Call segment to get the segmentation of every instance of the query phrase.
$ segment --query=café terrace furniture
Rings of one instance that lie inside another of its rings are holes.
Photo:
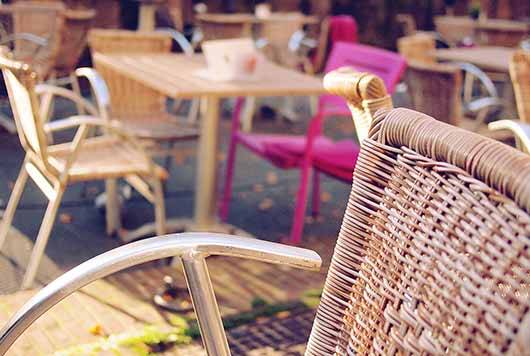
[[[434,54],[438,61],[462,62],[471,63],[485,71],[507,74],[509,73],[509,63],[515,51],[515,49],[503,47],[487,46],[477,46],[479,47],[463,48],[437,49]]]
[[[465,16],[436,16],[434,20],[436,31],[453,46],[459,44],[464,38],[468,38],[476,44],[482,46],[516,47],[519,42],[530,35],[530,24],[526,22],[501,19],[482,19],[474,20]]]
[[[177,142],[198,138],[198,130],[194,122],[184,122],[175,115],[169,112],[167,108],[167,97],[158,91],[118,75],[104,67],[99,66],[98,62],[94,61],[95,68],[100,73],[101,77],[96,73],[86,76],[92,84],[92,88],[97,101],[106,101],[100,108],[102,117],[120,121],[124,128],[131,134],[149,145],[148,151],[155,156],[166,156],[165,168],[169,170],[172,155]],[[155,54],[170,53],[172,41],[172,37],[166,32],[155,32],[95,29],[89,32],[89,43],[93,56],[98,53],[105,54]],[[108,86],[108,94],[100,94],[98,88]],[[196,116],[198,110],[194,110]],[[100,80],[101,84],[95,83]],[[137,69],[141,72],[142,68]]]
[[[521,41],[530,36],[530,23],[526,22],[501,19],[487,19],[482,21],[480,20],[476,22],[475,31],[478,43],[482,45],[492,46],[513,47],[517,47]]]
[[[98,180],[114,181],[118,178],[124,178],[155,207],[156,234],[165,234],[165,209],[161,181],[167,174],[163,168],[159,167],[146,155],[137,141],[120,128],[119,124],[96,117],[99,111],[91,104],[70,90],[43,84],[37,85],[37,74],[27,64],[9,59],[9,54],[5,52],[0,56],[0,64],[8,91],[10,103],[13,111],[19,137],[26,154],[21,170],[14,186],[1,222],[0,231],[0,249],[10,229],[15,211],[29,176],[49,201],[28,265],[22,284],[23,289],[31,287],[53,226],[56,215],[66,188],[70,184],[83,181]],[[46,113],[55,96],[63,97],[72,101],[91,115],[78,115],[44,124]],[[52,145],[48,144],[48,134],[78,127],[73,141]],[[108,229],[113,229],[117,218],[117,200],[108,198],[106,210]],[[106,134],[93,137],[87,137],[88,130],[93,127],[99,127],[107,130]],[[39,105],[39,95],[43,104]]]
[[[436,45],[434,37],[423,34],[414,34],[405,36],[398,39],[397,44],[398,52],[408,61],[421,62],[427,64],[434,64],[436,61],[434,56],[434,52],[436,49]]]
[[[530,153],[530,53],[521,50],[516,52],[513,56],[510,62],[510,74],[514,89],[516,100],[518,115],[518,120],[500,120],[489,124],[490,130],[499,131],[510,131],[515,138],[517,147],[526,153]]]
[[[268,97],[273,96],[306,96],[322,94],[324,90],[320,79],[266,62],[264,71],[268,74],[258,81],[232,81],[226,82],[204,79],[195,73],[205,68],[206,64],[204,57],[199,54],[188,56],[180,54],[164,54],[116,53],[110,54],[94,53],[94,63],[98,69],[122,80],[159,93],[174,99],[183,99],[200,98],[204,104],[205,113],[201,120],[198,150],[194,213],[194,220],[170,220],[167,224],[170,231],[186,228],[192,228],[196,231],[209,231],[228,232],[238,231],[232,226],[218,223],[217,218],[216,182],[218,174],[217,170],[219,149],[218,145],[219,131],[219,105],[222,98],[237,98],[243,96]]]
[[[299,182],[289,242],[295,245],[301,243],[308,195],[309,181],[312,173],[312,212],[314,216],[318,215],[320,199],[320,173],[350,183],[360,147],[350,139],[334,141],[323,134],[324,121],[334,116],[350,116],[350,111],[341,97],[323,94],[318,101],[318,110],[309,123],[306,135],[266,134],[241,132],[240,127],[240,101],[234,112],[227,163],[224,191],[220,211],[220,217],[225,222],[228,217],[237,148],[238,144],[281,169],[299,169]],[[372,47],[338,41],[334,47],[326,63],[325,73],[344,66],[350,66],[358,70],[366,71],[359,91],[356,105],[359,116],[368,115],[364,122],[371,122],[368,107],[389,108],[393,106],[385,84],[392,92],[405,68],[405,60],[397,54]],[[359,143],[367,134],[368,126],[356,122]],[[369,74],[371,72],[378,72],[384,80]]]
[[[437,16],[434,18],[435,30],[450,46],[454,47],[459,43],[465,38],[473,38],[475,31],[475,21],[467,16]]]
[[[471,131],[491,136],[491,132],[487,128],[487,119],[489,115],[503,107],[503,102],[499,98],[491,81],[479,81],[484,88],[485,93],[477,97],[472,97],[476,88],[471,82],[470,90],[463,89],[464,83],[462,73],[469,77],[467,68],[470,64],[456,64],[428,63],[409,61],[406,76],[406,83],[414,109],[425,113],[450,124],[464,128]]]
[[[61,41],[61,37],[64,26],[64,6],[58,2],[47,4],[29,2],[10,5],[0,4],[0,14],[2,21],[2,36],[0,40],[0,45],[12,47],[15,58],[31,63],[37,72],[41,81],[54,77],[53,68],[58,58]],[[4,127],[10,133],[16,133],[16,126],[11,118],[0,115],[0,126]]]
[[[520,50],[515,52],[510,62],[510,76],[513,84],[519,120],[530,124],[530,52]]]
[[[362,147],[354,175],[352,189],[305,354],[311,356],[370,354],[428,355],[433,354],[524,354],[530,347],[530,301],[527,288],[530,283],[530,186],[530,157],[498,142],[443,123],[425,115],[408,109],[396,109],[378,114]],[[312,251],[254,239],[205,233],[188,233],[158,237],[129,244],[100,255],[69,271],[48,285],[27,302],[0,331],[0,354],[4,354],[20,335],[45,312],[66,297],[90,282],[131,266],[160,258],[180,255],[206,353],[211,356],[229,356],[230,352],[205,259],[211,255],[229,255],[310,270],[319,270],[321,259]],[[329,80],[335,73],[325,79],[331,92],[347,99],[356,98],[357,79],[363,78],[353,73],[343,80]]]

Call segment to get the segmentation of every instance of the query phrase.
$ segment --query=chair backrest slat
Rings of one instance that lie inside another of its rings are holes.
[[[94,61],[95,68],[102,76],[105,80],[109,90],[111,99],[111,114],[115,117],[129,117],[132,115],[141,115],[158,111],[164,111],[166,106],[166,97],[158,92],[139,83],[129,79],[116,73],[104,66],[100,66],[97,61]],[[89,31],[88,39],[90,48],[92,53],[113,54],[164,53],[169,53],[171,50],[172,39],[169,35],[163,32],[146,32],[119,30],[110,30],[97,29]]]
[[[510,63],[510,75],[514,88],[519,119],[524,122],[530,123],[530,53],[526,51],[516,51]]]
[[[528,290],[530,281],[530,156],[501,143],[447,124],[421,113],[407,109],[395,109],[378,113],[357,161],[350,198],[329,270],[322,298],[305,355],[388,354],[512,354],[529,349],[530,298]],[[338,82],[339,89],[346,87]]]

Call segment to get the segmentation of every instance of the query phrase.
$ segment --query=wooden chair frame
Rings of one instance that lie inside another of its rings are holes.
[[[8,59],[5,50],[0,57],[0,66],[4,75],[21,143],[26,153],[22,167],[12,192],[0,226],[0,249],[7,235],[19,201],[29,175],[49,201],[23,281],[22,288],[27,288],[31,286],[50,234],[64,192],[68,184],[77,181],[105,179],[108,197],[106,210],[107,230],[109,234],[116,232],[120,227],[116,191],[116,178],[124,178],[155,206],[156,234],[165,233],[165,209],[161,181],[161,177],[165,176],[165,171],[154,164],[149,156],[144,152],[136,139],[125,132],[118,123],[98,118],[98,110],[90,103],[73,92],[63,88],[43,84],[36,85],[37,75],[28,65]],[[135,167],[121,171],[116,168],[109,171],[95,171],[75,176],[73,169],[79,160],[79,155],[84,146],[94,143],[99,138],[88,138],[87,134],[92,127],[101,127],[107,132],[103,137],[114,137],[125,145],[131,155],[137,155],[142,161],[142,169]],[[72,101],[90,115],[79,115],[45,124],[45,118],[55,97],[63,97]],[[74,138],[70,143],[48,146],[47,134],[78,127]],[[64,162],[59,165],[54,154],[65,149]],[[29,100],[29,108],[26,104],[25,98]]]

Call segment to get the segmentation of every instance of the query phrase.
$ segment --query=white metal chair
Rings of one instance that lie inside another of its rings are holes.
[[[7,235],[17,206],[29,175],[49,201],[22,284],[23,289],[31,286],[46,245],[64,192],[68,184],[75,182],[105,179],[109,197],[115,197],[116,178],[124,178],[155,206],[156,234],[165,233],[165,211],[161,180],[168,175],[164,169],[154,164],[152,160],[142,149],[135,139],[122,130],[118,123],[98,118],[98,110],[90,103],[70,90],[44,84],[36,85],[37,75],[28,65],[11,59],[5,49],[0,55],[0,64],[8,90],[9,97],[19,137],[26,154],[21,170],[10,197],[0,228],[0,249]],[[45,117],[55,96],[67,98],[93,116],[79,115],[45,124]],[[60,130],[70,129],[78,127],[76,134],[71,142],[49,145],[47,135]],[[119,223],[116,199],[107,199],[107,232],[115,231]],[[99,127],[105,129],[105,134],[97,137],[86,137],[90,127]],[[42,98],[39,104],[39,94]]]

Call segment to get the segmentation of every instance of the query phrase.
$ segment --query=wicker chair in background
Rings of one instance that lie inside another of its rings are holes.
[[[530,283],[530,185],[530,157],[505,145],[436,120],[423,114],[407,109],[395,109],[378,115],[363,146],[355,172],[350,197],[305,355],[402,354],[524,354],[530,347],[530,301],[527,288]],[[310,251],[259,240],[204,233],[171,235],[136,242],[105,253],[71,270],[36,294],[0,331],[0,354],[4,353],[25,329],[43,313],[71,293],[92,281],[133,265],[168,256],[181,256],[206,351],[209,355],[225,356],[230,354],[205,261],[206,256],[225,254],[307,269],[318,269],[321,262],[317,255]],[[342,95],[348,100],[356,97],[359,76],[331,73],[325,79],[325,85],[332,93]]]
[[[530,53],[520,50],[515,53],[510,62],[510,75],[514,90],[519,120],[500,120],[489,124],[490,130],[497,131],[508,131],[512,133],[515,138],[517,147],[526,153],[530,153]]]
[[[168,175],[164,169],[155,165],[133,138],[120,129],[115,123],[97,118],[98,110],[84,99],[73,92],[63,88],[41,84],[37,86],[37,74],[26,64],[9,59],[5,50],[0,57],[0,64],[7,87],[19,137],[26,154],[21,170],[13,189],[0,226],[0,249],[8,233],[17,206],[29,175],[49,201],[22,284],[22,288],[31,287],[52,229],[56,215],[66,188],[71,183],[84,181],[99,180],[113,181],[118,178],[124,178],[155,206],[156,234],[165,233],[165,211],[161,180]],[[93,116],[75,116],[45,124],[47,108],[56,96],[69,99]],[[79,127],[72,142],[53,145],[49,145],[47,135],[60,130]],[[113,199],[107,199],[107,229],[112,232],[118,228],[117,215],[117,202]],[[89,127],[102,127],[108,131],[107,135],[87,138]],[[39,105],[38,94],[42,99],[43,105]]]
[[[65,8],[63,3],[59,1],[49,2],[44,3],[28,1],[26,2],[17,2],[10,6],[13,18],[13,33],[17,34],[21,33],[34,35],[45,40],[46,44],[43,46],[25,39],[15,39],[13,54],[16,59],[32,65],[39,77],[41,81],[55,78],[55,73],[54,68],[58,60],[63,40],[65,21]]]
[[[166,168],[169,168],[173,148],[175,143],[184,140],[196,139],[198,135],[197,126],[184,122],[167,110],[166,97],[155,90],[146,87],[139,83],[120,75],[105,67],[98,65],[97,58],[94,58],[94,65],[105,81],[110,93],[110,103],[101,107],[104,111],[101,115],[120,121],[128,132],[151,145],[150,152],[154,155],[167,155]],[[144,32],[117,30],[98,30],[90,30],[89,37],[89,43],[92,53],[113,54],[158,53],[170,53],[172,37],[164,32]],[[96,72],[86,76],[91,82],[94,93],[98,102],[108,101],[103,94],[98,94],[98,88],[105,86],[95,82],[99,77]],[[164,142],[169,147],[163,148]]]
[[[433,36],[422,34],[414,34],[408,36],[402,37],[398,39],[397,44],[398,52],[408,61],[414,61],[429,64],[437,63],[433,52],[436,50],[436,42]]]
[[[451,46],[455,46],[461,42],[465,38],[469,38],[473,39],[475,34],[475,28],[476,24],[474,20],[466,16],[437,16],[434,18],[435,28],[436,32]]]
[[[406,79],[407,86],[414,109],[425,113],[443,121],[462,128],[489,136],[494,134],[487,129],[487,118],[493,112],[502,108],[503,102],[498,98],[495,88],[491,82],[486,82],[489,96],[463,101],[466,97],[466,91],[462,94],[462,68],[466,68],[469,64],[427,64],[419,62],[410,61],[407,68]],[[475,66],[469,65],[473,70]],[[505,136],[500,135],[499,139]]]
[[[59,52],[64,26],[64,5],[60,2],[55,1],[50,3],[28,2],[0,6],[0,14],[2,22],[2,31],[0,39],[0,45],[13,48],[15,58],[32,64],[38,75],[39,81],[55,78],[54,67],[59,57]],[[0,115],[0,126],[5,128],[11,133],[16,133],[16,126],[11,118]]]

